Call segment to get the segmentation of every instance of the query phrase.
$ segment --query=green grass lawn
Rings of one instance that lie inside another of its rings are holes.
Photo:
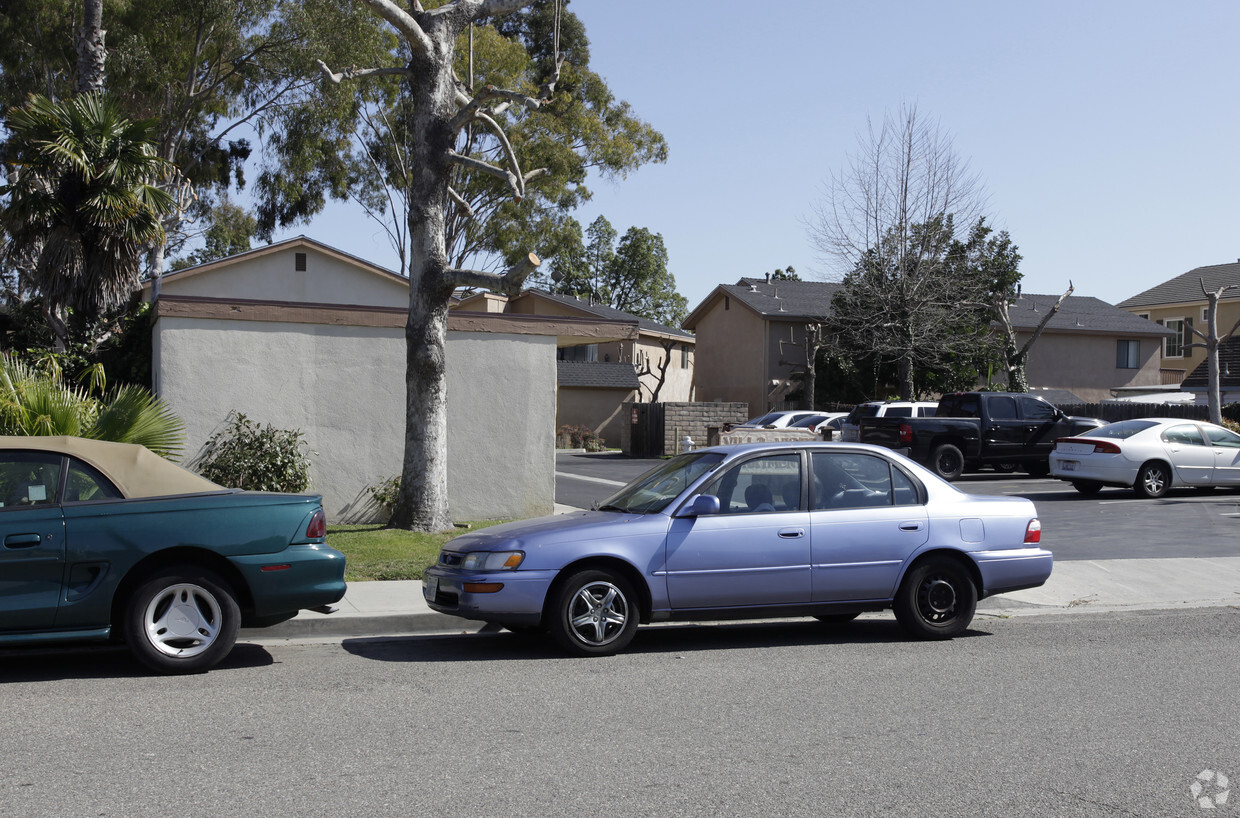
[[[347,555],[345,581],[394,580],[420,580],[424,569],[434,563],[440,549],[447,541],[468,531],[487,527],[504,521],[484,521],[457,528],[452,531],[432,534],[385,528],[381,525],[330,525],[327,534],[327,544]]]

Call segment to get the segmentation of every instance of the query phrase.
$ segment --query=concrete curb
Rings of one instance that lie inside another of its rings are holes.
[[[1123,612],[1211,607],[1240,607],[1240,557],[1232,558],[1184,558],[1144,560],[1073,561],[1056,564],[1051,579],[1040,588],[996,596],[978,603],[978,619],[1090,612]],[[241,630],[241,641],[268,642],[297,639],[333,640],[354,637],[409,634],[477,632],[483,623],[437,613],[425,606],[421,581],[352,582],[336,614],[326,615],[304,611],[291,620],[269,628]]]

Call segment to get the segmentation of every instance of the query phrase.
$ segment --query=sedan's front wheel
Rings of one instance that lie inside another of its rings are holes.
[[[636,595],[630,583],[622,577],[607,571],[590,569],[578,572],[569,577],[558,589],[553,600],[550,621],[550,630],[557,643],[566,650],[577,655],[588,656],[610,655],[622,650],[631,642],[639,622],[639,611]]]
[[[193,673],[207,670],[225,657],[235,644],[240,621],[240,611],[234,595],[226,581],[211,571],[194,566],[184,565],[161,570],[146,581],[131,595],[125,609],[123,627],[126,642],[136,658],[151,669],[163,673]]]
[[[924,639],[948,639],[963,633],[972,621],[977,601],[977,591],[967,569],[957,560],[946,557],[932,557],[915,566],[905,577],[894,600],[894,612],[901,626],[912,635]]]
[[[1154,462],[1145,464],[1139,472],[1134,488],[1139,495],[1151,499],[1162,498],[1166,493],[1172,480],[1168,467],[1161,463]]]

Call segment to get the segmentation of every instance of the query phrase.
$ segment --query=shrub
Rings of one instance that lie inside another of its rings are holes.
[[[309,460],[303,452],[303,433],[299,430],[280,430],[271,425],[261,426],[240,413],[232,413],[230,426],[209,438],[197,462],[198,470],[203,477],[224,486],[256,491],[301,492],[309,485]]]
[[[557,448],[582,448],[589,452],[596,452],[603,451],[605,447],[603,438],[590,428],[583,426],[565,426],[560,427],[557,433]]]
[[[368,488],[369,493],[377,505],[389,512],[394,508],[399,493],[401,482],[401,477],[397,475],[388,478],[375,485]]]

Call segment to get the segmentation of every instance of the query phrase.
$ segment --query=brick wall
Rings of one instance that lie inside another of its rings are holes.
[[[696,449],[718,443],[718,437],[724,425],[744,423],[749,417],[748,403],[742,402],[691,402],[675,403],[667,402],[662,404],[664,437],[663,455],[678,454],[682,449],[680,442],[688,435],[693,441]],[[633,404],[627,402],[624,406],[625,422],[623,426],[621,446],[625,453],[631,453],[631,426],[627,421],[631,415]]]

